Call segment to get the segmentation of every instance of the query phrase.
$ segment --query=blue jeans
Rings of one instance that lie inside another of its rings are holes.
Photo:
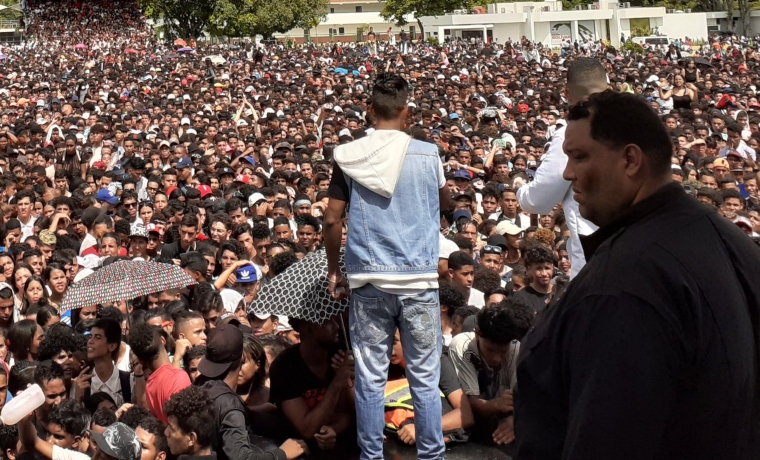
[[[414,404],[414,419],[418,460],[443,460],[445,448],[442,431],[442,411],[439,387],[442,338],[438,290],[428,290],[419,295],[407,296],[388,294],[368,284],[351,291],[350,326],[355,363],[355,389],[357,420],[358,444],[362,451],[361,460],[383,460],[384,394],[395,331],[399,328],[406,368],[406,375],[409,382]]]

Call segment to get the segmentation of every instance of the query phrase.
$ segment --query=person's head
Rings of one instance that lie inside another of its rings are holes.
[[[103,407],[95,409],[92,413],[90,430],[94,432],[102,434],[107,427],[117,422],[115,411],[112,409]]]
[[[85,408],[89,411],[94,414],[97,410],[104,409],[114,412],[118,409],[112,396],[105,392],[99,391],[100,392],[93,393],[83,399]],[[106,427],[111,424],[101,425],[101,426]]]
[[[739,191],[735,189],[726,189],[721,192],[722,198],[722,202],[720,206],[720,211],[722,215],[728,219],[732,219],[736,218],[738,212],[742,210],[745,202]]]
[[[43,329],[34,321],[25,319],[11,325],[8,332],[7,343],[9,351],[16,361],[32,361],[36,359],[38,348],[43,336]]]
[[[175,323],[173,333],[176,339],[186,339],[194,346],[205,346],[207,340],[206,327],[203,315],[199,312],[190,310],[178,314],[175,318]]]
[[[242,332],[235,324],[224,323],[219,325],[210,332],[206,346],[206,352],[198,367],[199,372],[204,378],[212,380],[224,380],[233,390],[237,385],[237,379],[242,364],[243,346],[244,341]]]
[[[289,318],[289,322],[292,328],[299,334],[302,345],[318,347],[325,349],[332,349],[339,343],[340,329],[338,325],[338,317],[334,316],[322,324],[319,324],[295,318]]]
[[[215,328],[218,319],[225,311],[223,299],[218,291],[206,291],[195,295],[191,306],[192,310],[196,311],[202,314],[205,322],[206,333]]]
[[[531,284],[541,292],[547,292],[551,285],[551,281],[554,274],[554,259],[552,251],[541,245],[537,244],[533,244],[526,249],[523,256],[527,272],[528,277],[531,281]]]
[[[467,299],[462,288],[447,280],[439,281],[439,300],[441,311],[441,318],[447,318],[450,322],[453,317],[455,311],[466,304]]]
[[[0,283],[0,326],[9,327],[13,321],[13,311],[15,304],[15,300],[13,296],[13,291],[10,285],[6,283]]]
[[[53,408],[58,405],[67,398],[68,394],[64,382],[64,373],[62,367],[54,362],[51,361],[43,363],[39,363],[34,372],[34,382],[41,387],[45,400],[38,410],[38,415],[44,420]]]
[[[15,460],[17,456],[22,449],[22,446],[19,437],[18,429],[17,425],[0,425],[0,449],[2,449],[2,460]]]
[[[478,341],[478,348],[481,359],[492,369],[498,369],[507,361],[512,341],[520,338],[515,322],[509,308],[505,303],[510,301],[509,299],[504,303],[484,308],[479,311],[476,318],[475,335]]]
[[[454,284],[466,289],[469,291],[474,280],[474,262],[472,256],[466,252],[462,251],[455,251],[449,255],[448,262],[448,272],[449,278]]]
[[[192,385],[171,396],[164,406],[164,412],[168,418],[168,422],[165,433],[169,448],[173,456],[186,455],[193,455],[210,449],[216,433],[208,428],[215,425],[213,404],[205,388]]]
[[[86,452],[89,446],[88,430],[90,429],[90,425],[91,417],[89,412],[84,408],[80,402],[74,399],[68,399],[62,401],[59,405],[53,408],[48,417],[47,431],[48,431],[47,441],[50,443],[62,448],[82,452]]]
[[[116,422],[108,427],[102,434],[92,431],[90,435],[96,446],[96,453],[92,460],[140,460],[142,450],[134,430],[122,422]]]
[[[140,460],[165,460],[169,451],[166,435],[166,425],[159,421],[156,417],[151,416],[142,418],[134,431],[141,445],[141,456]]]
[[[371,100],[370,113],[377,120],[386,122],[393,121],[398,121],[402,124],[406,117],[409,84],[405,79],[398,75],[389,73],[378,76],[373,87]]]
[[[115,361],[117,358],[122,336],[122,331],[120,323],[113,319],[102,318],[95,321],[90,331],[90,336],[87,345],[87,359],[94,360],[107,358]]]
[[[206,348],[204,344],[203,345],[195,346],[186,352],[183,358],[183,367],[187,373],[192,383],[194,383],[199,375],[198,366],[200,362],[204,357]]]
[[[585,100],[592,94],[602,92],[607,89],[607,73],[599,60],[592,58],[581,57],[574,60],[569,66],[567,72],[567,97],[570,103],[573,104]]]
[[[251,334],[244,334],[242,363],[238,378],[238,386],[246,385],[250,383],[253,387],[257,387],[263,384],[266,376],[266,354],[263,347],[256,337]]]
[[[671,182],[671,166],[672,144],[667,131],[657,116],[643,100],[634,95],[609,91],[590,95],[588,101],[572,106],[569,112],[564,148],[569,160],[562,176],[572,183],[572,188],[582,216],[600,226],[607,224],[632,205],[661,187]]]
[[[166,354],[161,338],[161,328],[158,326],[154,326],[143,323],[137,323],[131,328],[129,338],[129,344],[132,351],[145,367],[153,369],[152,363],[158,360],[162,354]]]

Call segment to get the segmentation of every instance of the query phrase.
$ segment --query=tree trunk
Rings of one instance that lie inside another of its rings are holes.
[[[418,26],[419,26],[421,39],[424,43],[425,42],[424,29],[423,25],[420,19],[421,18],[416,18]]]
[[[741,32],[743,36],[749,37],[752,35],[751,28],[750,13],[751,7],[749,4],[748,0],[738,0],[739,12],[740,16]]]

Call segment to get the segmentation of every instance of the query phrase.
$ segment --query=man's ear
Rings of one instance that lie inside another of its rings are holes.
[[[6,449],[5,456],[7,460],[15,460],[17,453],[15,450],[11,449]]]

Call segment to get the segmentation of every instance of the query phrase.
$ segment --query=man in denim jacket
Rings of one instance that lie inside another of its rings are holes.
[[[328,194],[330,198],[324,221],[324,237],[328,260],[328,276],[331,292],[336,298],[347,294],[346,288],[351,287],[350,328],[356,371],[355,387],[359,446],[362,450],[361,460],[383,459],[383,396],[395,328],[400,330],[415,409],[415,425],[418,459],[444,459],[440,396],[438,388],[442,342],[438,293],[439,223],[441,206],[448,207],[450,199],[436,145],[412,139],[403,130],[407,115],[408,83],[397,75],[382,75],[375,82],[369,114],[376,120],[373,132],[368,136],[337,148],[335,152],[336,165]],[[338,265],[343,215],[348,207],[350,211],[345,257],[347,280],[343,280]]]

